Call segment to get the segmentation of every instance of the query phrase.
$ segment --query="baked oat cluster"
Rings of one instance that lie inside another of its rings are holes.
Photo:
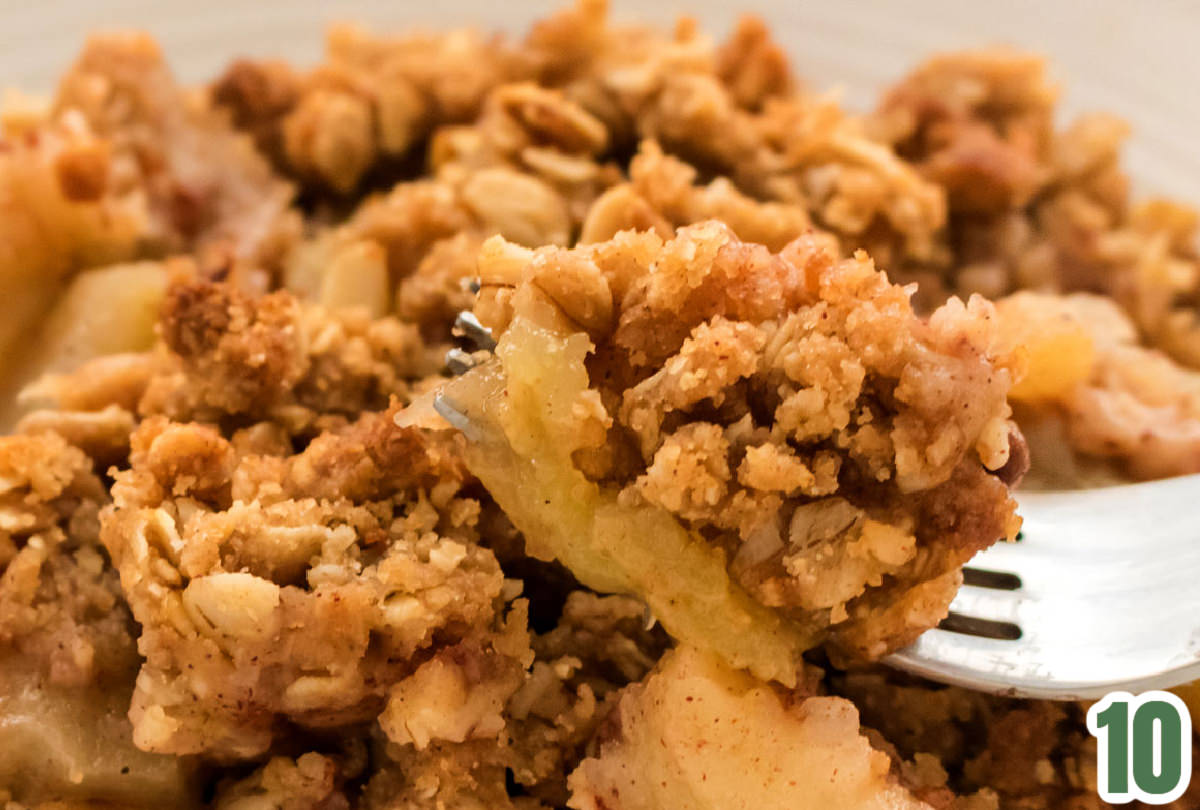
[[[337,25],[316,68],[242,59],[206,87],[179,86],[154,42],[141,34],[95,36],[48,100],[15,95],[0,113],[0,415],[9,434],[0,438],[0,801],[7,810],[96,807],[327,810],[646,810],[741,807],[968,810],[1101,808],[1082,706],[987,697],[902,676],[874,662],[940,622],[974,553],[1017,533],[1014,487],[1078,485],[1200,472],[1200,270],[1194,211],[1168,200],[1131,201],[1117,154],[1125,125],[1101,114],[1055,128],[1056,91],[1039,59],[1009,51],[940,55],[897,83],[870,114],[853,114],[798,80],[762,22],[748,17],[719,45],[685,18],[669,31],[611,23],[601,0],[581,0],[514,38],[461,31],[390,36]],[[456,378],[444,364],[459,312],[472,312],[496,339]],[[1200,807],[1196,787],[1174,806]]]
[[[840,261],[823,240],[806,233],[773,254],[766,246],[742,242],[720,221],[681,227],[667,242],[654,233],[623,231],[605,243],[530,251],[498,238],[485,244],[479,260],[481,317],[499,339],[497,359],[449,385],[444,396],[484,432],[495,430],[500,451],[468,452],[468,463],[524,535],[535,556],[549,549],[591,586],[607,590],[614,567],[624,571],[674,637],[719,652],[763,676],[788,682],[798,654],[824,640],[839,658],[875,660],[943,619],[967,558],[1019,529],[1008,487],[1025,472],[1024,444],[1005,400],[1011,377],[990,303],[952,301],[924,320],[914,315],[906,289],[890,283],[862,252]],[[763,640],[764,649],[741,650],[748,634],[722,609],[692,593],[661,601],[660,571],[687,567],[698,542],[721,563],[677,572],[684,590],[723,589],[754,605],[744,613],[756,625],[767,625],[762,606],[783,619],[785,639]],[[588,508],[580,487],[594,486],[595,516],[547,520],[547,515]],[[589,546],[594,557],[592,577],[571,561]],[[567,391],[566,379],[585,381],[587,390]],[[554,482],[543,479],[553,463],[562,468]],[[647,536],[643,527],[658,521],[665,529]],[[678,550],[669,551],[664,536],[678,536]]]

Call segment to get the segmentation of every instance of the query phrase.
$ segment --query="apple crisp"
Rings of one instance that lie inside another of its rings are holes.
[[[672,635],[767,677],[790,683],[801,652],[827,639],[839,655],[873,659],[910,641],[944,616],[966,558],[1018,529],[1007,487],[1023,472],[1009,445],[1020,440],[1005,401],[1011,371],[993,347],[995,314],[983,299],[948,304],[924,321],[913,315],[905,289],[890,284],[862,252],[840,262],[821,241],[802,236],[774,254],[762,246],[739,241],[722,223],[708,222],[681,228],[673,239],[625,231],[609,241],[567,250],[545,247],[533,252],[497,239],[484,245],[480,258],[481,314],[499,338],[498,366],[476,369],[447,388],[446,400],[463,410],[477,432],[467,462],[525,536],[530,553],[560,558],[584,583],[602,590],[632,590],[642,596]]]
[[[1095,485],[1200,472],[1200,269],[1196,213],[1176,201],[1131,199],[1118,152],[1127,127],[1105,114],[1056,125],[1057,90],[1040,58],[1008,50],[936,55],[857,114],[797,78],[763,21],[747,17],[720,43],[685,17],[669,30],[610,22],[603,0],[580,0],[515,37],[460,30],[396,35],[336,24],[316,66],[242,58],[204,87],[179,85],[153,39],[136,33],[94,36],[49,99],[15,96],[0,112],[0,289],[10,309],[0,325],[0,465],[0,803],[8,810],[86,807],[329,810],[638,810],[758,807],[944,810],[1088,810],[1100,806],[1083,705],[984,696],[903,676],[877,661],[943,620],[973,554],[1018,533],[1015,487]],[[491,331],[464,343],[461,312]],[[1173,806],[1200,807],[1199,785]]]

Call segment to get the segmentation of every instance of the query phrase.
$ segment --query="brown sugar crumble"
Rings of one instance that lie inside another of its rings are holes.
[[[989,697],[906,677],[876,662],[942,620],[973,554],[1018,532],[1015,487],[1078,486],[1200,472],[1200,262],[1195,211],[1171,200],[1132,200],[1118,154],[1127,126],[1101,113],[1056,126],[1057,91],[1039,57],[1005,50],[936,55],[884,92],[874,111],[851,113],[802,82],[763,22],[747,17],[719,44],[686,18],[669,30],[610,22],[603,0],[579,0],[514,37],[463,30],[392,35],[336,24],[316,67],[242,58],[203,88],[177,84],[159,47],[144,33],[93,36],[50,99],[0,109],[0,402],[0,755],[0,803],[9,810],[81,807],[342,810],[769,808],[1098,810],[1094,748],[1079,705]],[[488,327],[498,344],[456,379],[443,361],[464,310]],[[439,392],[468,418],[454,426],[432,407]],[[1174,807],[1200,807],[1199,782]]]

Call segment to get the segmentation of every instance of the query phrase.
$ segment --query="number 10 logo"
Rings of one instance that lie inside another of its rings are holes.
[[[1190,716],[1181,699],[1169,692],[1154,691],[1135,696],[1125,692],[1112,692],[1090,708],[1087,715],[1088,730],[1098,739],[1098,791],[1102,801],[1121,805],[1135,800],[1152,805],[1166,804],[1180,797],[1188,787],[1192,770]]]

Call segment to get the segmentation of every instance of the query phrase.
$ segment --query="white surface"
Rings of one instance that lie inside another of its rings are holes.
[[[1194,86],[1200,74],[1200,3],[1172,0],[1149,3],[1030,0],[975,2],[968,0],[822,0],[675,0],[665,3],[613,0],[614,16],[666,23],[683,11],[698,17],[712,34],[723,35],[741,10],[764,15],[788,50],[799,73],[816,87],[843,86],[849,106],[864,109],[881,89],[930,51],[1002,43],[1045,52],[1064,88],[1067,115],[1087,109],[1107,109],[1128,118],[1136,129],[1128,150],[1129,165],[1141,189],[1172,194],[1200,202],[1200,151],[1194,144],[1200,131],[1200,97]],[[333,19],[353,19],[384,29],[474,24],[518,33],[561,4],[547,0],[329,0],[43,0],[0,0],[0,85],[43,91],[50,88],[90,30],[138,26],[158,36],[180,75],[192,81],[214,76],[229,59],[238,55],[277,56],[308,63],[320,54],[323,25]]]

